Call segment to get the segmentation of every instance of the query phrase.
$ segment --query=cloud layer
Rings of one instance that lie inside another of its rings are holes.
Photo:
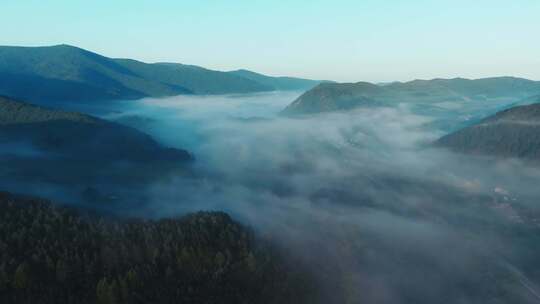
[[[450,130],[490,114],[508,105],[496,103],[481,107],[475,104],[441,105],[400,104],[394,107],[367,109],[292,119],[279,117],[275,114],[297,96],[293,93],[272,93],[246,96],[182,97],[147,100],[104,117],[129,123],[150,133],[169,145],[186,148],[194,152],[197,158],[196,177],[178,177],[150,185],[145,191],[150,200],[143,213],[158,217],[203,209],[226,210],[274,239],[319,275],[326,289],[326,302],[345,303],[482,303],[512,301],[536,303],[538,273],[527,270],[536,265],[533,256],[540,253],[535,245],[539,210],[535,205],[539,195],[535,187],[540,179],[540,171],[517,160],[503,160],[457,155],[429,146],[433,141]]]
[[[150,168],[158,178],[153,182],[135,187],[118,183],[105,184],[108,179],[97,180],[94,186],[103,193],[95,194],[106,200],[101,207],[127,216],[169,217],[200,210],[223,210],[251,226],[289,254],[291,260],[306,266],[321,280],[321,303],[537,303],[539,299],[540,265],[539,195],[540,169],[518,160],[505,160],[456,154],[431,146],[432,142],[449,131],[470,123],[508,106],[502,102],[479,105],[473,102],[448,104],[397,104],[393,107],[364,109],[297,118],[280,117],[277,113],[301,93],[275,93],[229,96],[182,96],[171,98],[86,105],[82,107],[71,104],[71,108],[132,126],[150,134],[167,146],[184,148],[194,153],[196,161],[188,172],[179,169],[178,174],[160,174],[162,168]],[[69,202],[79,202],[78,193],[87,186],[11,180],[5,171],[1,182],[4,188],[19,192],[31,192]],[[25,162],[40,157],[40,151],[18,144],[7,143],[0,147],[0,160],[17,155]],[[109,175],[129,172],[129,168],[118,171],[114,164]]]

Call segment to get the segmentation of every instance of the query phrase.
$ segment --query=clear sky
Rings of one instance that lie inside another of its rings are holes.
[[[342,81],[385,81],[443,77],[476,77],[511,75],[540,80],[540,0],[336,0],[332,1],[312,0],[162,0],[89,0],[0,0],[0,45],[22,45],[29,46],[67,43],[91,50],[107,56],[132,58],[148,62],[165,61],[193,64],[221,70],[244,68],[272,75],[286,75]]]

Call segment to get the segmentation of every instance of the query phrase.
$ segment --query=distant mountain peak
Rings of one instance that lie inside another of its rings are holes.
[[[485,101],[494,98],[504,98],[515,102],[532,95],[540,94],[540,82],[514,77],[492,77],[472,80],[461,78],[448,79],[438,78],[430,80],[415,80],[407,82],[396,82],[378,85],[367,82],[347,83],[328,83],[320,84],[304,94],[290,104],[282,113],[289,115],[308,114],[335,111],[349,110],[357,107],[368,106],[386,106],[404,102],[419,102],[430,103],[460,101]]]
[[[215,94],[248,93],[281,90],[297,90],[308,89],[320,82],[305,79],[282,77],[272,77],[245,70],[230,72],[216,71],[193,65],[174,63],[146,63],[131,59],[111,58],[68,44],[50,46],[30,47],[0,46],[0,94],[34,102],[46,103],[52,101],[84,102],[102,100],[136,99],[146,97],[160,97],[184,94]]]

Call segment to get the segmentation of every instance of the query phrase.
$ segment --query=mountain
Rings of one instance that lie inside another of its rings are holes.
[[[363,106],[379,106],[390,105],[403,102],[437,103],[457,101],[484,101],[504,99],[510,102],[515,102],[536,94],[540,94],[540,82],[525,79],[509,77],[497,77],[472,80],[460,78],[450,79],[416,80],[408,82],[395,82],[382,85],[378,85],[365,82],[353,83],[323,83],[306,92],[283,110],[283,114],[289,115],[308,114],[351,109]]]
[[[130,127],[79,113],[48,109],[0,96],[0,189],[26,193],[64,201],[67,199],[84,201],[96,209],[109,209],[116,210],[118,204],[126,204],[132,207],[143,202],[145,186],[172,176],[183,176],[191,174],[190,168],[194,156],[182,149],[164,147],[147,134]]]
[[[186,161],[192,158],[187,151],[163,147],[148,135],[129,127],[83,114],[50,109],[18,101],[5,97],[0,97],[0,143],[17,143],[26,142],[41,151],[58,155],[63,155],[71,159],[88,160],[104,160],[111,161],[118,160],[147,161],[168,159],[182,161]]]
[[[0,192],[0,256],[0,303],[60,303],[105,303],[279,303],[312,303],[317,293],[308,283],[313,282],[307,273],[290,263],[268,242],[258,238],[249,228],[238,223],[222,212],[200,212],[173,219],[165,219],[157,221],[111,219],[89,214],[81,214],[75,209],[56,206],[47,201]]]
[[[536,161],[540,161],[540,103],[529,105],[519,106],[504,110],[493,115],[472,126],[460,130],[445,136],[438,140],[436,144],[440,146],[447,147],[458,152],[474,154],[490,155],[504,157],[511,157],[527,159]],[[536,97],[540,102],[540,97]]]
[[[242,69],[241,70],[231,71],[228,73],[244,78],[249,79],[256,82],[268,87],[272,88],[274,90],[308,90],[314,87],[318,84],[322,82],[328,82],[326,81],[312,80],[299,78],[289,77],[274,77],[268,76],[251,71]]]
[[[182,94],[214,94],[258,92],[272,90],[272,88],[251,80],[229,73],[209,70],[195,66],[160,63],[150,64],[128,59],[113,59],[69,45],[59,45],[48,47],[22,47],[0,46],[0,94],[32,102],[61,101],[85,101],[127,99],[135,99],[145,97],[158,97]]]
[[[365,105],[369,106],[379,104],[374,96],[380,96],[385,93],[385,88],[366,82],[358,83],[321,83],[314,88],[306,92],[299,97],[292,103],[284,109],[282,113],[287,115],[304,114],[311,114],[323,112],[328,112],[342,110],[347,110],[355,108],[361,105]]]
[[[137,75],[145,79],[149,79],[174,86],[179,88],[178,93],[183,94],[182,89],[187,89],[188,92],[194,94],[217,94],[240,93],[246,93],[266,91],[271,91],[272,88],[248,79],[224,72],[206,69],[198,66],[175,63],[159,63],[149,64],[134,60],[128,59],[115,59],[115,61]]]

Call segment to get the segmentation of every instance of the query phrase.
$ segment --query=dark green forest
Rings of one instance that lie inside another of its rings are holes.
[[[167,219],[156,221],[107,218],[55,205],[47,201],[1,192],[0,197],[0,293],[0,303],[97,303],[101,304],[124,303],[313,303],[306,295],[315,296],[313,281],[297,267],[286,265],[278,250],[265,241],[255,238],[253,231],[232,220],[227,214],[219,212],[200,212],[175,219]]]

